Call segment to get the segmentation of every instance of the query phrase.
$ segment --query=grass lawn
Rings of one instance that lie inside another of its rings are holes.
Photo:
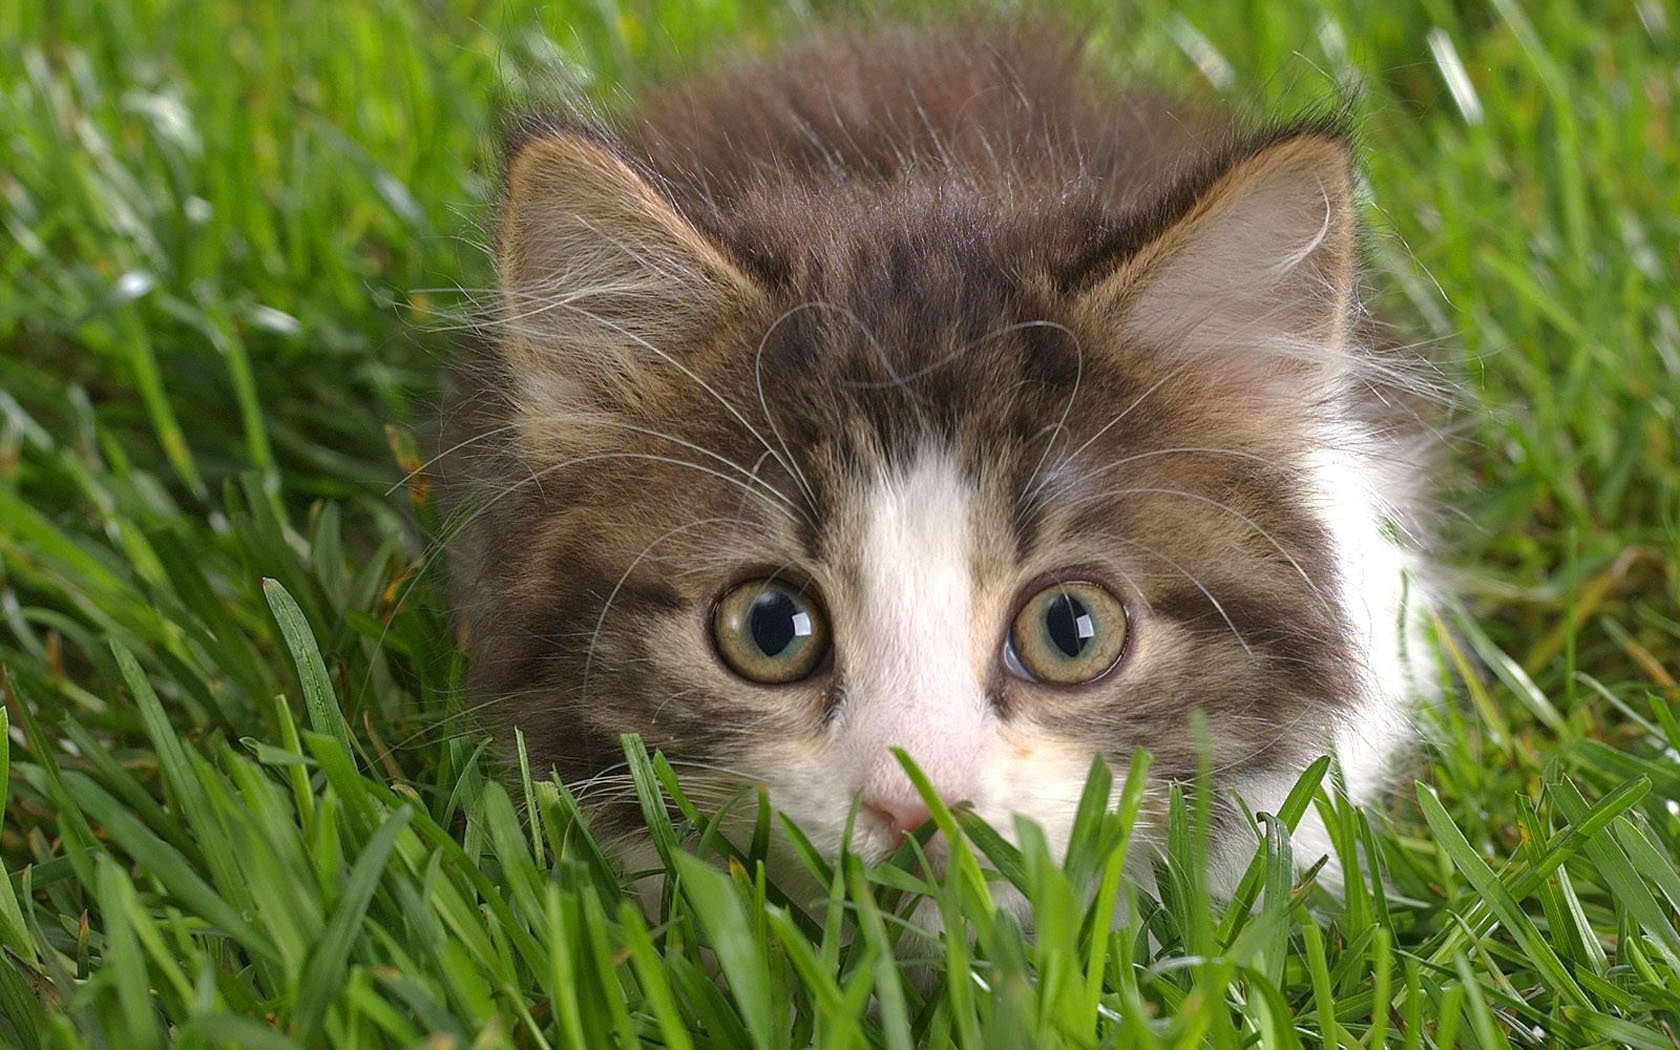
[[[1265,837],[1238,904],[1211,903],[1197,875],[1199,797],[1183,793],[1159,899],[1136,899],[1112,933],[1106,909],[1129,838],[1126,816],[1088,805],[1065,866],[1027,834],[1018,851],[976,826],[937,886],[908,866],[817,865],[833,900],[808,912],[780,903],[743,842],[732,865],[704,864],[706,816],[679,798],[674,827],[657,798],[674,785],[661,761],[631,752],[656,842],[682,887],[650,919],[626,900],[563,790],[537,770],[497,770],[462,704],[435,553],[436,514],[416,452],[458,324],[490,278],[485,241],[494,114],[505,99],[562,84],[613,95],[726,46],[767,47],[812,12],[717,0],[13,0],[0,4],[0,661],[3,698],[0,1043],[18,1046],[467,1046],[1522,1047],[1680,1047],[1680,12],[1667,0],[1142,0],[1088,4],[1115,67],[1249,105],[1290,108],[1356,90],[1385,304],[1464,373],[1444,546],[1461,598],[1442,612],[1453,677],[1415,786],[1372,813],[1315,800],[1316,769]],[[1286,826],[1318,804],[1354,877],[1340,896],[1291,871]],[[925,893],[967,937],[895,949],[901,914]],[[990,912],[988,871],[1017,883],[1035,904],[1033,935]]]

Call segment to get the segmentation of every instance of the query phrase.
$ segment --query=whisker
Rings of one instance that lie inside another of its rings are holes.
[[[850,389],[884,389],[898,387],[926,376],[950,363],[967,355],[990,341],[1018,331],[1041,327],[1062,331],[1073,337],[1073,331],[1062,324],[1049,320],[1031,320],[1002,326],[959,346],[935,359],[929,363],[888,381],[850,380],[842,381],[842,385]]]
[[[1224,607],[1202,581],[1172,558],[1137,540],[1128,537],[1120,540],[1127,545],[1138,548],[1170,565],[1177,570],[1197,588],[1215,608],[1219,615],[1250,659],[1254,658],[1254,652],[1247,641],[1230,618]]]
[[[715,524],[734,524],[727,519],[705,518],[691,521],[664,532],[643,548],[629,564],[609,592],[589,639],[581,679],[580,692],[586,703],[595,653],[603,626],[615,600],[630,576],[652,550],[672,537],[699,527]]]
[[[1072,502],[1078,504],[1133,495],[1157,495],[1183,497],[1206,504],[1237,518],[1270,544],[1296,572],[1307,585],[1309,589],[1327,608],[1331,608],[1320,587],[1307,573],[1297,560],[1271,533],[1248,516],[1219,500],[1201,494],[1179,489],[1148,486],[1138,486],[1079,496]]]
[[[592,417],[589,421],[589,426],[600,426],[623,430],[671,442],[681,447],[701,454],[736,471],[748,480],[762,487],[767,495],[772,496],[800,515],[801,519],[809,522],[809,516],[797,502],[758,476],[756,464],[754,470],[748,470],[733,460],[713,450],[666,432],[613,419]],[[773,450],[766,450],[765,455],[773,455]]]
[[[576,305],[565,299],[555,300],[539,300],[540,307],[518,319],[524,320],[554,309],[568,310],[583,316],[591,321],[630,340],[667,363],[691,380],[714,400],[767,450],[771,452],[791,475],[798,475],[797,467],[777,453],[764,437],[732,403],[696,373],[672,355],[654,345],[651,341],[626,327]],[[578,299],[594,290],[584,289],[572,295]]]
[[[1137,396],[1134,400],[1088,438],[1078,447],[1061,457],[1061,463],[1071,463],[1092,444],[1133,412],[1174,376],[1172,372],[1158,380]],[[1035,480],[1031,487],[1024,490],[1019,503],[1026,505],[1039,496],[1047,481]]]
[[[1054,447],[1057,434],[1066,432],[1066,425],[1083,383],[1085,360],[1083,347],[1076,334],[1064,326],[1055,325],[1067,334],[1073,342],[1076,359],[1076,371],[1073,386],[1060,417],[1053,426],[1037,461],[1022,486],[1023,490],[1036,494],[1036,481]]]
[[[786,459],[781,461],[791,472],[810,501],[815,504],[816,498],[814,490],[799,467],[769,408],[763,382],[763,359],[769,340],[778,327],[802,311],[824,305],[816,302],[805,302],[788,308],[772,322],[760,338],[754,356],[754,382],[761,409],[768,425],[786,455]]]
[[[402,476],[385,490],[382,495],[388,497],[436,464],[464,448],[518,428],[516,423],[510,423],[480,432],[459,442],[429,458]]]

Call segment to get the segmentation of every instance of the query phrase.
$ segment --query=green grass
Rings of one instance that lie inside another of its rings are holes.
[[[437,522],[423,474],[406,481],[467,289],[486,286],[487,134],[499,99],[566,83],[609,94],[725,46],[766,47],[807,13],[675,1],[28,0],[0,5],[0,682],[6,716],[0,916],[0,1041],[17,1046],[648,1046],[1651,1047],[1680,1046],[1680,317],[1680,14],[1662,0],[1393,0],[1387,3],[1139,0],[1097,20],[1116,67],[1242,102],[1286,107],[1358,90],[1379,272],[1391,309],[1465,368],[1446,550],[1463,583],[1447,647],[1460,667],[1413,790],[1369,814],[1313,797],[1324,769],[1305,779],[1286,819],[1321,805],[1352,878],[1339,897],[1291,870],[1286,822],[1272,820],[1239,904],[1211,904],[1196,873],[1198,793],[1179,799],[1160,900],[1120,888],[1130,920],[1110,933],[1107,917],[1130,821],[1089,804],[1065,866],[1028,830],[1016,850],[960,814],[939,813],[958,859],[930,886],[915,865],[813,864],[831,899],[808,913],[778,903],[748,845],[726,865],[692,859],[724,851],[658,758],[631,751],[654,837],[680,885],[651,917],[626,900],[565,791],[541,774],[498,775],[463,717],[441,588],[427,539]],[[924,896],[967,937],[899,945],[903,914]],[[1033,935],[990,910],[993,871],[1035,902]]]

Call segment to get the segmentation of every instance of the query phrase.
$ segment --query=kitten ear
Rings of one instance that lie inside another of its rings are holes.
[[[1164,221],[1118,269],[1084,293],[1084,305],[1111,323],[1117,320],[1126,339],[1190,362],[1207,361],[1205,373],[1216,388],[1243,399],[1302,388],[1304,382],[1332,379],[1349,360],[1348,338],[1354,315],[1357,254],[1350,151],[1344,140],[1314,129],[1281,138],[1242,153],[1214,173],[1204,173],[1180,190],[1177,212]]]
[[[629,397],[707,343],[719,327],[759,294],[757,286],[643,178],[607,148],[577,133],[557,132],[523,141],[509,158],[497,251],[503,330],[502,349],[526,402],[576,403],[578,393],[604,388]]]

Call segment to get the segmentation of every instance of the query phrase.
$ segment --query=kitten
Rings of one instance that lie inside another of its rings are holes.
[[[619,734],[634,732],[672,759],[697,797],[714,801],[759,782],[820,848],[837,853],[854,798],[861,804],[853,848],[877,860],[928,814],[888,749],[905,747],[946,800],[966,803],[1002,830],[1024,813],[1062,847],[1093,753],[1121,768],[1139,746],[1154,754],[1154,784],[1193,779],[1204,756],[1222,797],[1271,811],[1313,757],[1337,753],[1354,801],[1376,797],[1408,737],[1416,610],[1407,599],[1427,456],[1410,361],[1380,343],[1360,305],[1357,203],[1345,130],[1327,119],[1247,131],[1216,114],[1113,88],[1081,69],[1079,45],[1042,32],[960,29],[830,36],[781,58],[659,92],[614,127],[572,116],[525,122],[508,147],[496,258],[502,294],[449,413],[444,491],[462,527],[452,542],[453,594],[476,695],[525,735],[533,763],[573,781],[623,787]],[[1227,892],[1255,842],[1234,804],[1216,829],[1213,881]]]

